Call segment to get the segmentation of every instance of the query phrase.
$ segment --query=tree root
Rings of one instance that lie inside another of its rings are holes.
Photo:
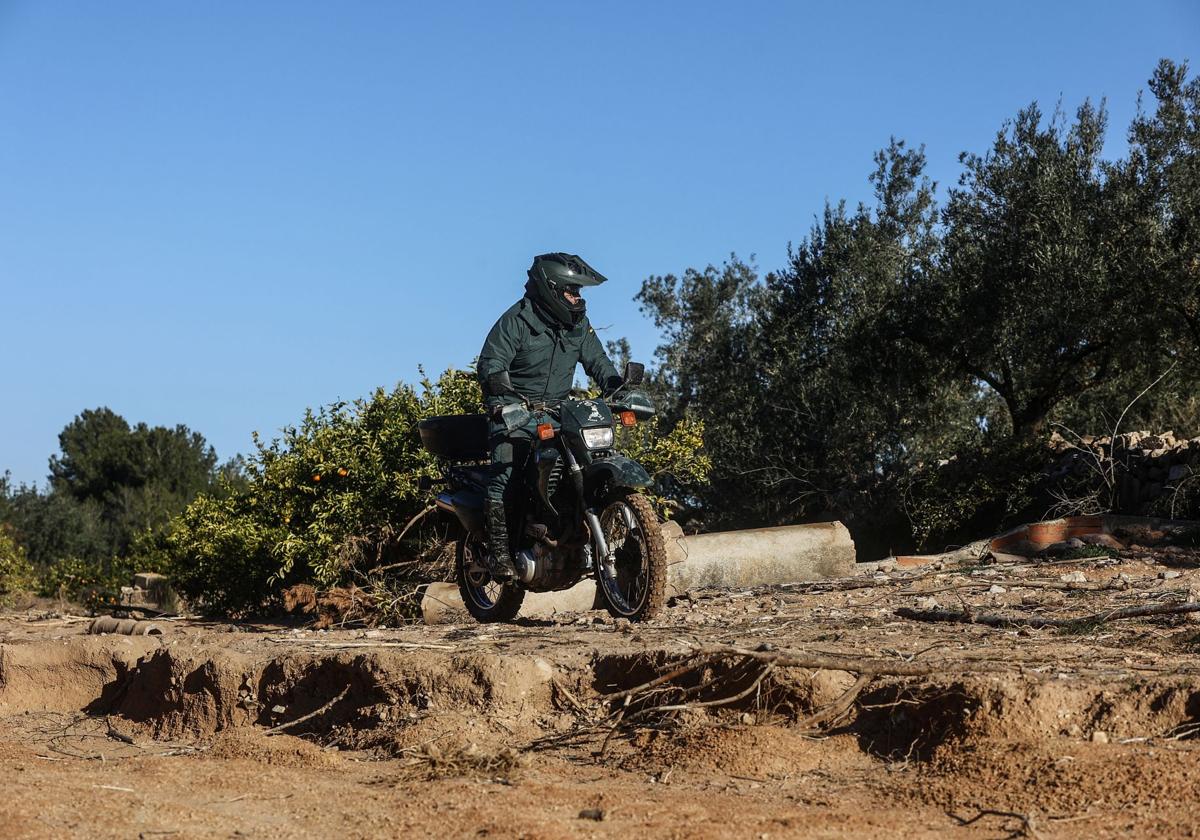
[[[883,676],[932,676],[946,673],[948,669],[945,663],[922,663],[875,658],[858,658],[777,650],[765,645],[755,649],[728,646],[705,648],[694,651],[665,673],[631,688],[605,695],[602,699],[612,704],[612,713],[597,726],[607,726],[607,732],[597,755],[602,756],[613,736],[623,728],[657,724],[686,711],[728,706],[743,701],[761,691],[765,681],[772,673],[785,668],[846,671],[857,675],[854,684],[834,701],[815,710],[796,724],[802,729],[815,733],[840,719],[850,710],[861,693],[873,679]],[[989,662],[954,662],[953,669],[960,672],[994,673],[1005,670],[1004,666]],[[721,673],[690,686],[679,684],[684,678],[697,676],[720,663],[730,663]]]

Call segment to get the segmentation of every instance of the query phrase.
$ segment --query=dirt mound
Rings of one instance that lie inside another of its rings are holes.
[[[631,740],[628,752],[619,762],[622,769],[646,772],[661,778],[669,772],[694,773],[708,775],[715,773],[754,779],[783,779],[807,773],[825,766],[869,766],[871,761],[860,752],[853,738],[844,735],[824,740],[809,737],[785,726],[771,725],[743,726],[716,726],[698,723],[675,731],[648,731]]]
[[[1002,808],[1056,814],[1075,814],[1096,807],[1119,809],[1152,806],[1200,816],[1196,795],[1200,788],[1200,751],[1189,745],[1123,747],[1119,745],[1063,741],[1033,743],[996,740],[969,744],[948,744],[936,751],[922,777],[924,782],[917,790],[922,801],[949,808],[967,805],[978,808]]]
[[[245,728],[227,730],[217,735],[207,750],[208,756],[218,759],[244,760],[279,767],[309,767],[336,768],[346,763],[337,752],[325,749],[302,739],[266,735],[259,731]]]
[[[1200,679],[1182,678],[1112,683],[1056,678],[999,677],[952,680],[892,681],[864,695],[862,711],[852,727],[869,752],[891,758],[927,758],[946,742],[975,743],[992,739],[1038,741],[1063,737],[1111,740],[1172,736],[1196,723],[1200,713]]]

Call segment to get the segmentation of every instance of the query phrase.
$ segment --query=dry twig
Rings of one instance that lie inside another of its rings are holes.
[[[346,696],[350,689],[350,685],[347,684],[338,695],[317,709],[292,721],[272,727],[263,733],[268,736],[278,734],[297,725],[312,719],[325,712]]]

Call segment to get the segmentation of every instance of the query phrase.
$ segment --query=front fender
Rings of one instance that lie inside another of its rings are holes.
[[[584,482],[585,492],[589,500],[594,500],[597,494],[606,490],[621,489],[640,491],[650,487],[652,479],[643,467],[635,461],[624,456],[615,456],[594,461],[584,468]]]

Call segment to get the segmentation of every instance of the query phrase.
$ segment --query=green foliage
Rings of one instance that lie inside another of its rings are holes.
[[[174,428],[152,427],[144,423],[131,427],[123,418],[106,408],[82,411],[59,435],[61,454],[50,459],[51,485],[55,495],[61,494],[97,511],[105,532],[104,555],[125,555],[135,534],[146,528],[161,528],[193,498],[213,484],[217,468],[216,455],[201,435],[180,424]],[[95,557],[101,552],[89,552],[83,556]]]
[[[1028,516],[1039,517],[1032,509],[1034,494],[1045,459],[1045,449],[1037,443],[1017,443],[1002,440],[990,441],[980,448],[967,450],[953,459],[917,467],[897,482],[904,511],[909,520],[914,543],[919,550],[940,552],[992,534]]]
[[[110,556],[114,542],[109,524],[105,522],[100,504],[90,500],[81,501],[68,494],[52,491],[43,493],[36,488],[23,485],[10,493],[7,499],[5,520],[13,530],[14,535],[26,549],[30,560],[39,568],[47,567],[65,558],[82,557],[97,562]]]
[[[215,455],[202,436],[180,425],[170,429],[142,424],[133,427],[108,408],[82,411],[59,435],[61,453],[50,459],[51,479],[47,491],[24,485],[14,489],[7,480],[0,482],[0,521],[6,522],[36,568],[49,569],[61,562],[68,564],[49,585],[57,592],[61,583],[79,579],[108,576],[115,559],[129,556],[140,533],[148,531],[158,532],[200,492],[212,487],[218,475],[227,475],[236,482],[239,470],[237,461],[217,468]],[[83,567],[96,571],[82,574]]]
[[[1087,559],[1105,557],[1116,557],[1120,555],[1117,550],[1104,546],[1085,545],[1083,547],[1069,550],[1062,555],[1062,559],[1066,560]]]
[[[190,600],[218,613],[257,607],[285,585],[303,580],[329,587],[356,570],[362,571],[418,553],[411,537],[402,545],[399,534],[405,523],[427,504],[427,494],[418,487],[421,476],[434,476],[436,463],[420,446],[416,425],[428,416],[477,412],[482,399],[473,375],[451,369],[434,382],[424,376],[418,389],[401,383],[390,392],[380,388],[368,398],[308,411],[300,425],[283,429],[282,437],[265,444],[256,437],[257,452],[247,461],[245,489],[227,489],[224,499],[204,495],[190,505],[167,539],[177,588]]]
[[[279,548],[294,537],[282,522],[267,523],[270,513],[257,507],[257,499],[251,491],[243,495],[212,496],[203,494],[190,504],[165,537],[165,554],[170,560],[169,572],[174,588],[195,605],[216,613],[235,614],[264,603],[281,583]]]
[[[1186,68],[1164,61],[1150,83],[1158,107],[1134,120],[1126,159],[1104,160],[1105,111],[1085,103],[1070,121],[1057,112],[1046,120],[1035,103],[1004,125],[987,153],[962,155],[965,173],[941,209],[924,171],[924,154],[895,139],[875,157],[872,205],[829,205],[780,270],[765,276],[735,258],[723,266],[646,279],[638,299],[663,333],[654,383],[672,421],[686,413],[702,421],[713,480],[698,492],[706,521],[719,528],[784,523],[833,514],[846,521],[865,555],[914,543],[931,547],[991,532],[1016,515],[1040,516],[1030,500],[1043,455],[1033,458],[1048,419],[1079,421],[1092,433],[1098,418],[1115,419],[1134,395],[1174,364],[1170,384],[1133,413],[1176,420],[1175,431],[1199,432],[1194,391],[1200,380],[1200,157],[1200,82],[1187,80]]]
[[[48,567],[38,580],[38,595],[82,602],[100,592],[114,592],[122,585],[127,585],[127,579],[122,574],[124,569],[113,564],[105,564],[82,558],[66,557]]]
[[[1047,122],[1036,104],[1022,110],[998,135],[989,153],[963,155],[966,170],[944,211],[944,253],[940,269],[914,288],[915,309],[909,321],[911,334],[927,347],[939,349],[960,374],[976,378],[1003,399],[1014,434],[1030,440],[1040,432],[1050,411],[1066,399],[1084,393],[1160,354],[1161,316],[1145,303],[1153,297],[1152,275],[1140,270],[1149,256],[1147,239],[1156,222],[1152,205],[1141,196],[1127,164],[1101,159],[1106,120],[1105,112],[1085,102],[1070,125],[1057,111]]]
[[[707,481],[712,464],[704,448],[704,426],[702,421],[685,416],[669,432],[663,433],[663,421],[657,417],[650,421],[631,428],[619,427],[616,444],[619,450],[642,465],[654,480],[657,492],[656,501],[661,515],[670,517],[673,510],[686,506],[699,488]]]
[[[0,525],[0,605],[10,602],[14,595],[31,590],[35,582],[35,575],[33,567],[29,561],[23,548],[13,538],[7,527]]]

